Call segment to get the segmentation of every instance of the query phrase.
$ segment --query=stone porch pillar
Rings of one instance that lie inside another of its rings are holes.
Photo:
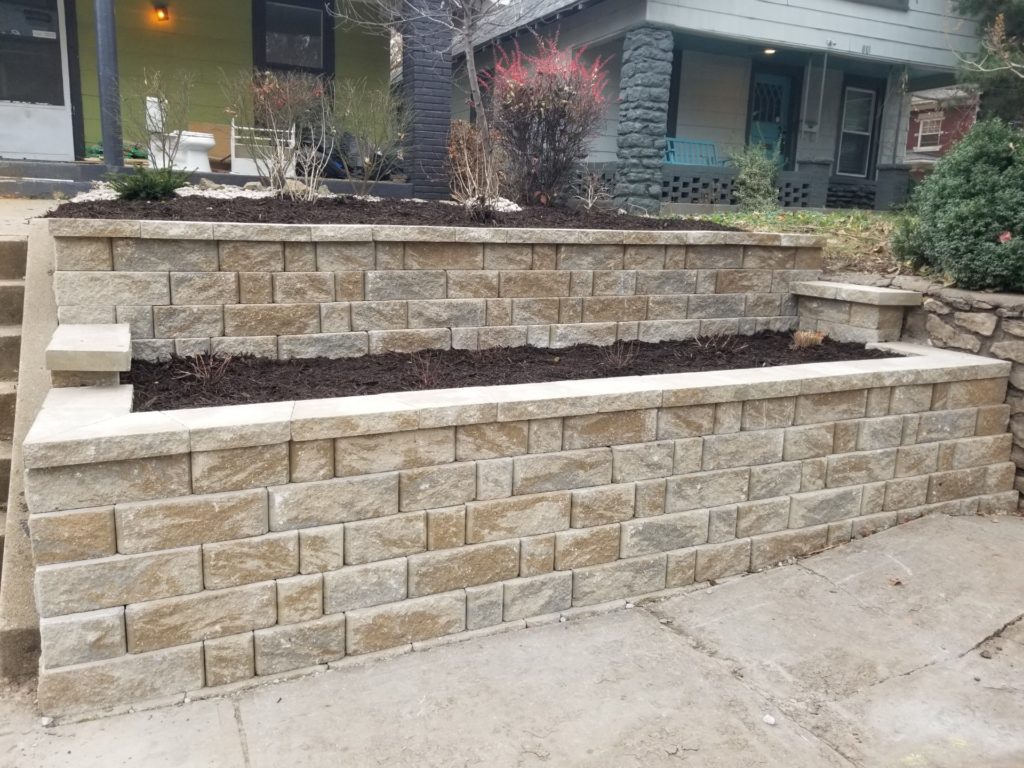
[[[418,0],[424,12],[406,22],[403,31],[402,66],[406,105],[413,116],[404,151],[404,170],[412,185],[414,197],[429,199],[445,199],[450,195],[446,166],[447,143],[451,119],[452,66],[450,54],[451,34],[438,20],[444,16],[439,6],[443,0]]]
[[[670,30],[653,27],[640,27],[627,33],[623,45],[620,87],[620,107],[617,144],[617,171],[615,189],[615,204],[627,209],[638,207],[653,213],[660,209],[662,180],[673,58],[673,36]]]

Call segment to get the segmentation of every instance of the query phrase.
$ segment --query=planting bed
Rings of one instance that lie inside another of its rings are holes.
[[[886,358],[893,354],[859,344],[835,342],[827,339],[822,345],[798,348],[789,334],[763,332],[747,337],[727,336],[658,343],[618,342],[610,346],[579,345],[555,351],[533,347],[395,353],[334,360],[323,358],[283,361],[246,357],[217,359],[206,356],[156,362],[134,361],[132,369],[120,377],[123,384],[134,384],[134,410],[156,410],[333,397],[431,389],[570,380],[635,375],[768,367],[801,363]]]
[[[480,222],[472,220],[462,206],[446,202],[398,200],[370,201],[346,197],[319,200],[315,202],[268,199],[213,199],[191,196],[162,202],[113,200],[63,204],[47,215],[52,218],[126,219],[254,223],[329,224],[373,224],[466,227],[480,226]],[[519,212],[495,214],[490,225],[508,228],[569,228],[609,230],[712,231],[741,231],[734,227],[703,220],[679,218],[655,218],[596,211],[571,210],[567,208],[532,206]]]

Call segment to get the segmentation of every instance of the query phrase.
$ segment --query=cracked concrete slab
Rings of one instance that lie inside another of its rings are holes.
[[[784,567],[604,615],[484,637],[263,686],[226,697],[85,722],[42,728],[24,691],[0,693],[0,766],[98,768],[113,765],[239,768],[351,766],[737,766],[767,768],[961,768],[1020,768],[1024,760],[1024,577],[1024,519],[935,517],[911,523]]]

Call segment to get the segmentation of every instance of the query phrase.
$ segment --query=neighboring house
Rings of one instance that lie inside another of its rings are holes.
[[[906,147],[906,161],[912,168],[915,174],[927,173],[940,157],[968,133],[977,120],[979,101],[977,93],[963,88],[949,87],[926,90],[911,94],[910,116]]]
[[[216,134],[223,155],[230,117],[225,111],[222,79],[254,67],[309,71],[345,78],[363,78],[388,82],[390,43],[388,37],[340,27],[321,0],[113,0],[123,115],[141,114],[144,72],[158,70],[167,75],[186,70],[196,77],[190,105],[191,128]],[[87,147],[101,141],[96,42],[95,9],[102,4],[89,0],[0,0],[0,158],[68,161],[83,157]],[[133,140],[126,120],[125,143]]]
[[[948,0],[575,0],[571,3],[553,0],[511,2],[505,18],[487,43],[530,45],[530,28],[544,35],[557,33],[562,44],[611,58],[606,124],[592,147],[590,161],[618,165],[618,199],[643,205],[642,187],[659,189],[665,202],[729,203],[734,170],[722,166],[732,151],[749,143],[780,148],[783,203],[807,207],[829,206],[888,207],[906,193],[905,138],[911,110],[909,92],[952,84],[958,61],[955,51],[973,51],[978,43],[975,23],[952,14]],[[650,147],[635,137],[654,134],[669,139],[662,169],[651,169]],[[619,131],[620,114],[628,114],[629,133]],[[464,94],[455,94],[455,110],[463,112]],[[624,70],[630,82],[620,82]]]

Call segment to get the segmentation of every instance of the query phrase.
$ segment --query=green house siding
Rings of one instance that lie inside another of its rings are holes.
[[[133,0],[117,1],[116,8],[118,60],[125,125],[125,142],[133,140],[130,115],[142,115],[143,79],[145,71],[159,71],[166,74],[187,70],[196,78],[191,96],[189,120],[193,122],[230,123],[224,104],[222,72],[232,74],[252,67],[252,3],[248,0],[173,0],[169,3],[170,21],[157,22],[151,3]],[[336,28],[335,33],[336,78],[365,78],[386,83],[389,73],[389,46],[387,37],[358,30]],[[78,38],[85,142],[91,144],[101,141],[93,4],[78,3]]]

